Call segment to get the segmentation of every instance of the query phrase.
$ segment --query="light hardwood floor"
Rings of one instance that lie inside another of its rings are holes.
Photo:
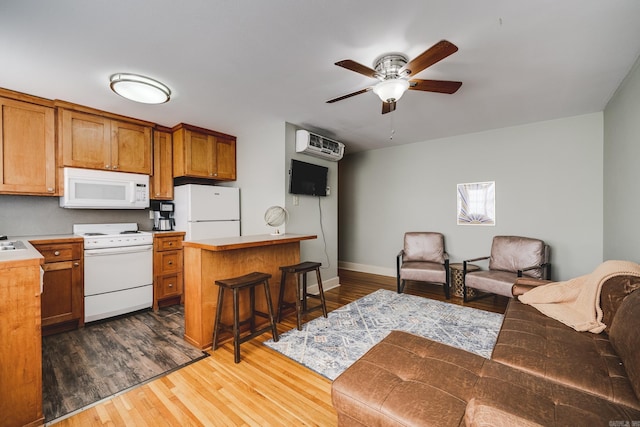
[[[57,426],[225,426],[337,426],[337,416],[331,404],[331,381],[281,355],[262,344],[271,334],[265,334],[241,345],[241,363],[233,364],[233,347],[231,343],[225,344],[206,358],[179,370],[89,408],[55,424]],[[325,292],[327,307],[330,311],[381,288],[395,290],[395,278],[339,270],[341,287]],[[448,302],[504,313],[507,299],[502,297],[490,298],[464,304],[460,298],[453,298]],[[441,286],[408,283],[405,289],[406,293],[444,300]],[[280,333],[295,327],[295,315],[289,315],[277,326]],[[315,311],[306,320],[320,316],[321,312]]]

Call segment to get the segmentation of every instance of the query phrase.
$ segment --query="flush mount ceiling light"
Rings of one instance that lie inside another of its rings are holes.
[[[171,93],[170,89],[165,85],[151,78],[135,74],[125,73],[115,73],[110,78],[110,88],[117,94],[132,101],[149,104],[160,104],[169,101]]]
[[[398,101],[405,92],[410,86],[409,82],[405,79],[401,78],[394,79],[390,79],[382,81],[374,86],[373,91],[382,101],[387,103],[394,102]]]

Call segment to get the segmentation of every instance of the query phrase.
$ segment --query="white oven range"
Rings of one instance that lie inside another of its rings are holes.
[[[136,223],[115,223],[113,224],[73,224],[73,233],[84,237],[84,312],[85,322],[91,322],[151,307],[153,303],[153,237],[150,232],[139,231]]]

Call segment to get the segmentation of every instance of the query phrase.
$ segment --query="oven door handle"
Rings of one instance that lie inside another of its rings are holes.
[[[153,250],[153,245],[145,245],[143,246],[122,247],[112,248],[90,249],[85,249],[84,253],[85,257],[88,256],[99,256],[114,255],[130,253],[139,253]]]

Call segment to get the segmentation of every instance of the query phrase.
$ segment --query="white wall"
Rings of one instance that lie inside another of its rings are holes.
[[[324,289],[329,289],[339,284],[338,269],[338,163],[295,152],[295,133],[298,127],[286,123],[286,162],[285,166],[286,174],[281,183],[283,192],[286,196],[285,207],[289,213],[289,220],[286,227],[287,232],[299,234],[316,234],[319,238],[301,242],[301,260],[306,261],[314,261],[322,263],[321,273]],[[289,183],[289,170],[292,157],[297,160],[328,167],[328,186],[331,192],[326,197],[298,196],[298,204],[294,205],[294,196],[288,193]],[[316,279],[310,274],[308,278],[310,284],[316,284]]]
[[[446,248],[453,262],[489,254],[492,237],[496,235],[518,235],[543,239],[552,247],[553,279],[563,280],[592,271],[602,260],[603,220],[603,113],[586,115],[376,150],[348,155],[340,164],[340,233],[339,256],[341,267],[395,276],[395,256],[402,247],[403,235],[405,231],[439,231],[445,235]],[[496,181],[496,226],[456,226],[456,184],[481,181]]]
[[[282,188],[282,182],[286,174],[287,167],[285,163],[285,126],[284,122],[274,120],[261,122],[252,119],[237,135],[237,181],[228,184],[240,188],[241,202],[241,235],[267,234],[273,231],[264,221],[264,214],[268,207],[275,205],[283,205],[285,200],[285,194]]]
[[[640,159],[640,58],[607,106],[604,113],[604,133],[605,137],[604,154],[604,247],[603,251],[604,259],[620,259],[640,262],[640,227],[638,220],[640,209],[640,176],[638,172],[638,163]]]

